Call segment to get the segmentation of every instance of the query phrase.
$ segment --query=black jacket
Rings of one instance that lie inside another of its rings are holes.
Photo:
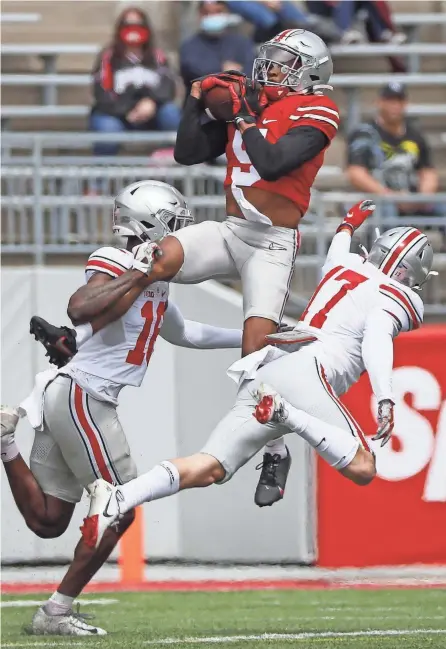
[[[157,52],[157,63],[155,68],[148,68],[135,57],[127,56],[117,61],[113,59],[111,48],[106,48],[100,53],[93,69],[93,87],[94,101],[93,110],[124,119],[127,113],[131,111],[140,99],[147,97],[152,98],[159,106],[174,99],[176,89],[174,76],[169,68],[166,60],[161,52]]]

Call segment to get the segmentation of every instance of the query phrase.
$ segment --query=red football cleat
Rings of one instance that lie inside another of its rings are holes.
[[[90,548],[94,549],[96,546],[98,538],[98,520],[99,516],[97,515],[90,516],[83,519],[83,524],[80,529],[84,543]]]
[[[264,396],[256,407],[254,415],[258,422],[262,424],[265,424],[271,421],[274,415],[275,409],[274,398],[270,395]]]

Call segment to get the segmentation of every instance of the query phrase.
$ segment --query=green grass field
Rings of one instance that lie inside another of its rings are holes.
[[[2,608],[2,647],[48,647],[99,646],[103,649],[125,649],[147,647],[193,648],[227,646],[233,649],[259,649],[270,647],[277,649],[294,647],[325,649],[341,648],[348,649],[434,649],[446,648],[446,590],[435,589],[415,590],[318,590],[180,593],[128,593],[88,595],[89,599],[113,600],[107,605],[91,605],[83,607],[84,612],[95,614],[95,622],[110,634],[102,638],[63,638],[48,636],[27,636],[23,629],[29,622],[34,610],[32,606]],[[11,601],[46,600],[45,596],[3,596],[2,606]]]

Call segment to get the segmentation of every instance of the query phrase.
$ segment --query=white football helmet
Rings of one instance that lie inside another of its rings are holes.
[[[263,44],[260,48],[259,55],[254,62],[252,75],[254,79],[267,86],[285,86],[300,94],[305,94],[319,87],[326,87],[333,72],[333,65],[331,55],[324,41],[317,35],[309,31],[301,29],[290,29],[281,32],[270,41]],[[279,83],[268,80],[268,71],[275,65],[279,66],[281,71],[286,77]]]
[[[180,192],[166,183],[154,180],[142,180],[131,184],[124,188],[115,199],[113,217],[113,234],[125,237],[137,237],[142,241],[157,241],[171,233],[194,222],[193,218],[184,198]]]
[[[387,231],[376,239],[369,253],[367,260],[388,276],[411,288],[419,289],[427,280],[430,275],[435,273],[431,271],[433,260],[433,249],[425,234],[413,227],[398,227]]]

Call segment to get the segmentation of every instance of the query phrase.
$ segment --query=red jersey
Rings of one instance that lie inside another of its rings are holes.
[[[258,187],[290,199],[304,215],[308,208],[310,197],[310,191],[316,175],[323,163],[325,151],[336,134],[339,124],[339,114],[337,106],[332,99],[324,95],[301,95],[291,92],[290,94],[268,105],[257,119],[256,124],[264,137],[271,143],[276,142],[291,129],[301,126],[312,126],[322,131],[327,137],[329,142],[324,150],[295,170],[275,181],[262,180],[251,162],[245,149],[241,134],[232,123],[228,125],[228,143],[226,147],[227,164],[227,173],[224,183],[225,187],[232,185]]]

